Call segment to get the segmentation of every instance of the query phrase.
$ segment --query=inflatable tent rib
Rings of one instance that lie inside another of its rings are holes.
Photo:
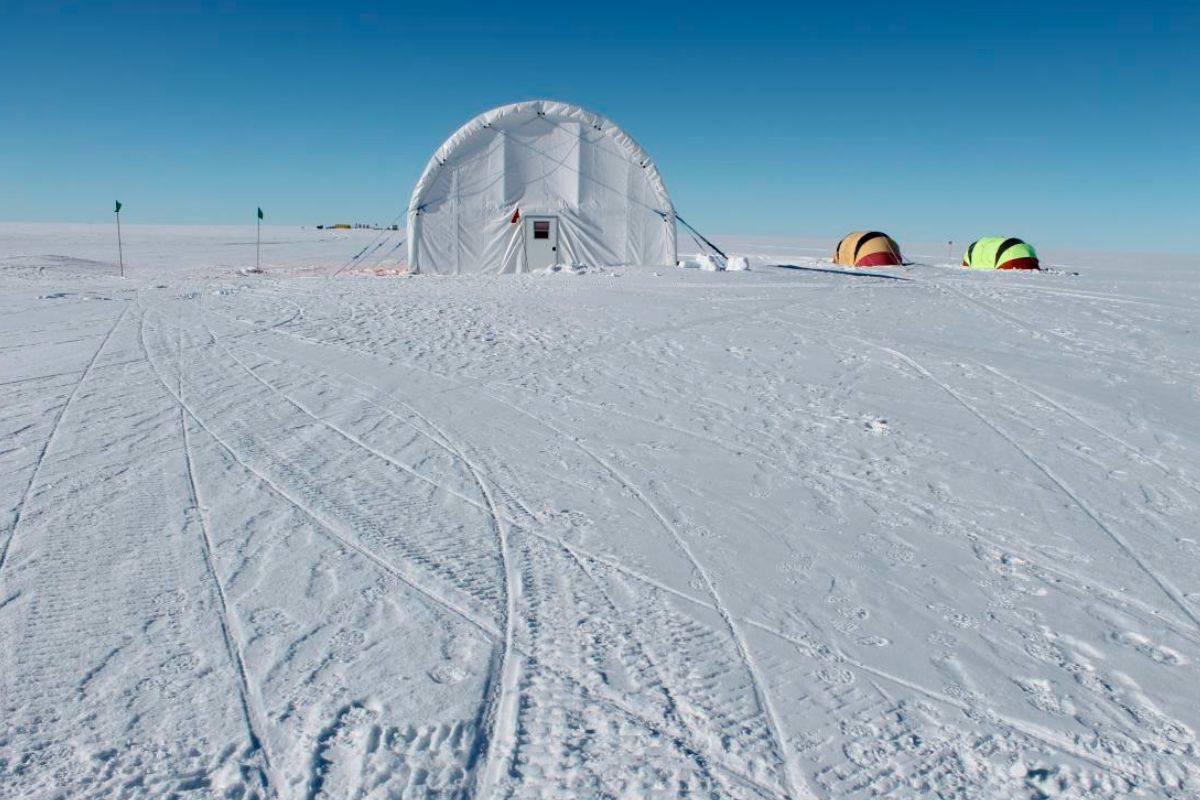
[[[858,231],[846,235],[839,243],[835,251],[834,264],[861,267],[901,265],[903,262],[898,245],[891,237],[879,231]]]
[[[675,210],[658,171],[648,154],[630,137],[607,118],[573,105],[539,99],[500,107],[474,118],[450,137],[432,157],[416,185],[408,208],[408,262],[412,272],[449,274],[525,272],[558,264],[675,266],[677,257]]]
[[[995,269],[1040,269],[1038,257],[1033,247],[1016,237],[984,237],[971,244],[964,255],[962,266],[974,269],[986,270]]]

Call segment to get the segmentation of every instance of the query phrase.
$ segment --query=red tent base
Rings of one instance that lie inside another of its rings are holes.
[[[1021,258],[1008,261],[995,268],[1001,270],[1036,270],[1040,271],[1039,261],[1034,258]],[[968,268],[968,263],[964,260],[961,267]]]
[[[858,259],[855,264],[856,267],[897,266],[901,265],[901,261],[895,254],[888,252],[879,252],[866,255]]]

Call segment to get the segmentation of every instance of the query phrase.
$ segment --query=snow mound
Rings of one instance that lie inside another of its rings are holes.
[[[582,264],[574,263],[576,264],[555,264],[538,271],[538,274],[560,274],[581,275],[603,271],[602,269]]]
[[[748,258],[744,256],[733,256],[728,259],[725,268],[726,271],[748,271],[750,267]]]
[[[697,255],[686,256],[680,259],[679,266],[685,269],[696,269],[709,272],[724,271],[726,268],[725,260],[718,255],[702,254],[695,254]]]

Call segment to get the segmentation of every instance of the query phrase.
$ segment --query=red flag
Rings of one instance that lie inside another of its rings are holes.
[[[515,211],[510,220],[510,224],[516,224],[520,219],[519,206]]]

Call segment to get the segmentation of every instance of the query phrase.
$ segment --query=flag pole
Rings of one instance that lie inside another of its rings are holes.
[[[260,272],[261,268],[260,264],[261,260],[261,226],[264,215],[262,208],[258,206],[257,210],[256,231],[256,261],[255,272]]]
[[[120,210],[122,205],[119,201],[115,201],[115,207],[114,212],[116,216],[120,272],[120,277],[125,278],[125,272],[123,262],[123,252],[121,236],[120,219]]]

